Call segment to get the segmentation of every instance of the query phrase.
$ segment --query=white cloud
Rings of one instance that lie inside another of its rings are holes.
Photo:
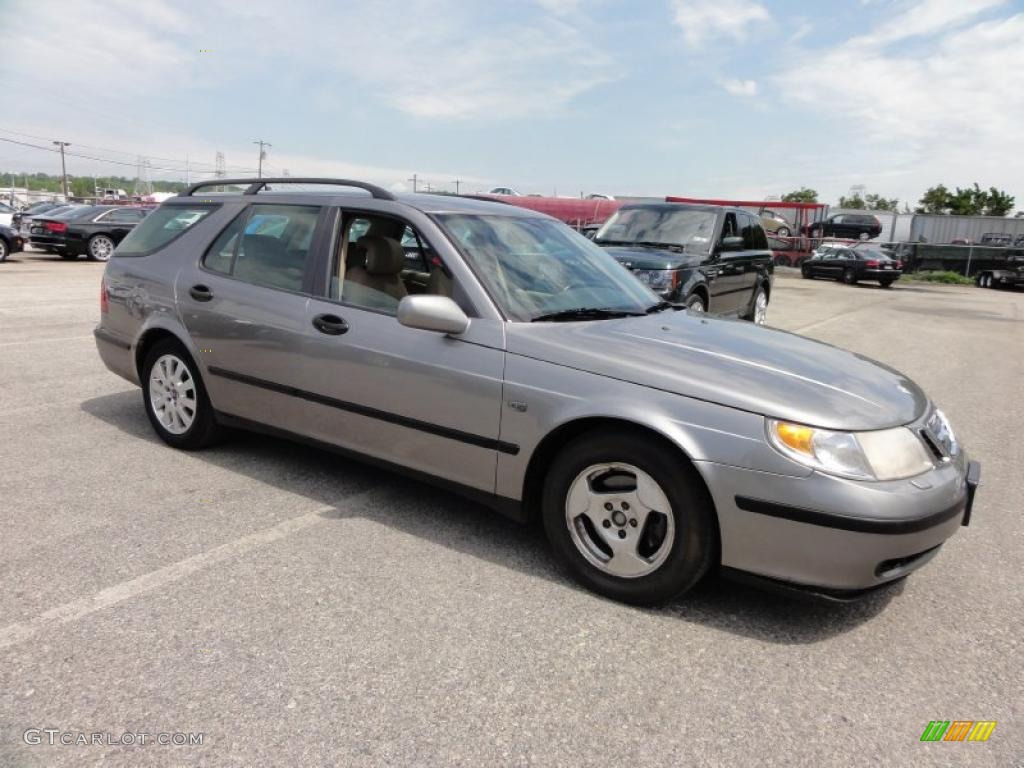
[[[753,0],[672,0],[671,4],[675,24],[682,30],[684,42],[692,48],[699,48],[713,39],[727,37],[737,41],[745,39],[749,26],[771,21],[771,16],[765,6]]]
[[[730,94],[736,96],[751,97],[757,95],[758,91],[758,84],[755,80],[725,79],[721,81],[722,87]]]
[[[794,59],[773,81],[774,88],[785,99],[832,126],[833,145],[844,149],[829,162],[828,172],[844,170],[844,162],[860,162],[859,175],[888,174],[893,190],[912,200],[927,186],[942,181],[948,184],[979,182],[1017,188],[1017,194],[1024,197],[1024,165],[1017,147],[1024,118],[1024,93],[1018,85],[1024,67],[1024,13],[979,21],[975,16],[995,3],[934,0],[923,0],[901,14],[902,26],[890,19],[864,34],[832,48],[808,51]],[[931,35],[926,45],[914,45],[908,38],[921,35]]]
[[[539,6],[550,13],[560,16],[568,16],[580,12],[582,3],[582,0],[536,0]]]

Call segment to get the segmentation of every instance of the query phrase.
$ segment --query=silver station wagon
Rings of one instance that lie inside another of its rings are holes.
[[[440,195],[397,196],[372,184],[346,180],[250,179],[204,182],[165,202],[126,237],[108,263],[102,283],[97,348],[108,369],[141,386],[146,413],[159,437],[175,448],[198,449],[214,441],[225,427],[252,429],[313,442],[447,485],[523,522],[541,519],[556,557],[581,583],[606,596],[637,604],[661,603],[693,587],[710,569],[839,598],[854,597],[896,580],[928,561],[969,517],[980,468],[968,460],[945,416],[913,382],[888,367],[827,345],[749,323],[690,313],[658,297],[599,247],[550,217],[500,203]],[[217,195],[212,183],[236,190]]]

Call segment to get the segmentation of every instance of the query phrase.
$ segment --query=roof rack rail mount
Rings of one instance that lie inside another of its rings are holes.
[[[265,178],[218,178],[202,181],[191,185],[181,192],[179,196],[184,197],[193,196],[196,191],[203,188],[218,186],[248,185],[243,194],[248,195],[255,195],[268,184],[321,184],[351,187],[366,190],[376,199],[395,200],[395,195],[389,191],[377,185],[356,180],[325,178],[303,178],[291,177]]]

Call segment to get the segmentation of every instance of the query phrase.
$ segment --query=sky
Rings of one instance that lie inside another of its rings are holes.
[[[997,186],[1015,195],[1024,209],[1024,0],[376,0],[372,2],[249,0],[74,0],[0,0],[4,28],[0,83],[6,95],[0,128],[0,170],[60,172],[59,155],[10,140],[51,148],[53,139],[69,141],[68,173],[79,175],[111,173],[133,177],[139,154],[150,157],[153,178],[185,179],[211,176],[216,151],[223,151],[230,174],[253,175],[258,161],[256,139],[268,140],[267,173],[354,177],[408,190],[413,174],[434,188],[475,192],[498,185],[547,194],[675,195],[737,199],[768,198],[808,185],[832,203],[855,186],[914,204],[932,184]]]

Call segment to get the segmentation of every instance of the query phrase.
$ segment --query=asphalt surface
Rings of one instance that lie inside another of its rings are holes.
[[[1022,470],[1024,294],[903,283],[890,290],[781,277],[769,310],[770,323],[874,357],[911,375],[941,404],[984,473],[972,525],[953,538],[934,561],[891,594],[851,605],[805,603],[712,579],[688,597],[662,610],[641,610],[613,603],[577,588],[551,564],[541,532],[518,527],[457,497],[338,457],[268,438],[244,437],[203,453],[175,452],[158,441],[145,418],[139,391],[105,370],[93,346],[101,265],[26,252],[0,267],[0,766],[304,765],[652,765],[1024,765]],[[998,724],[987,743],[920,743],[930,720],[996,720]],[[76,733],[150,734],[146,745],[71,745],[25,744],[25,730],[34,728]],[[153,745],[157,733],[202,733],[202,746]]]

